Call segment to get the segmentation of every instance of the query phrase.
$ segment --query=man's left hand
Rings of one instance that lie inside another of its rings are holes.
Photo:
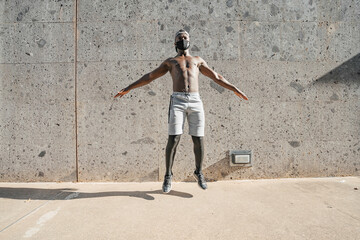
[[[120,99],[122,97],[130,91],[131,90],[127,90],[123,89],[121,91],[117,93],[118,94],[113,97],[115,98],[120,96]]]

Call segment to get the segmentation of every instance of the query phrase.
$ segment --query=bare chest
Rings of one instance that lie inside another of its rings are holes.
[[[194,71],[198,71],[198,65],[196,61],[189,59],[191,60],[173,60],[171,64],[172,66],[172,70],[177,71],[175,72],[181,71],[179,72],[189,71],[193,72]]]

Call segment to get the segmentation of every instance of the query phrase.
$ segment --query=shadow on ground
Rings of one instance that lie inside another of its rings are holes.
[[[129,197],[142,198],[146,200],[152,200],[156,199],[151,194],[164,194],[161,190],[147,191],[122,191],[100,192],[89,193],[85,192],[76,192],[77,189],[71,189],[67,188],[59,189],[52,189],[30,188],[16,188],[0,187],[0,198],[16,199],[23,200],[65,200],[78,199],[89,198],[112,197]],[[194,195],[187,193],[173,190],[166,195],[184,198],[192,198]]]

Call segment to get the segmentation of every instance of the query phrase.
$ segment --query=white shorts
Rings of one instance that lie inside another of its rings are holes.
[[[205,119],[204,114],[203,104],[200,97],[199,93],[194,93],[174,92],[171,96],[170,100],[168,120],[168,135],[182,135],[184,128],[185,119],[187,116],[189,127],[189,134],[193,136],[204,136]]]

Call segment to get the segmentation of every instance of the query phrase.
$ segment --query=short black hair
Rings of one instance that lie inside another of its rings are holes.
[[[180,30],[176,32],[175,36],[175,40],[176,38],[179,34],[184,33],[188,35],[189,37],[189,34],[186,30],[182,29],[180,29]]]

